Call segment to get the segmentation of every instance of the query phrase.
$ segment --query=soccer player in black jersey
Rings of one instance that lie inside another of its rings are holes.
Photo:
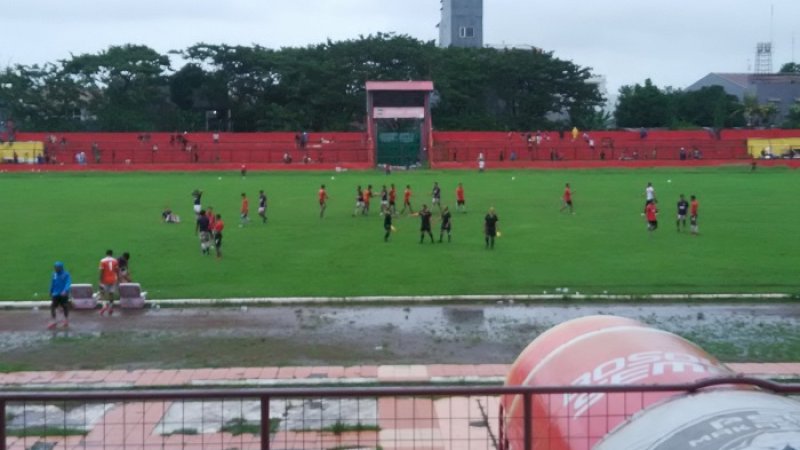
[[[686,219],[688,214],[689,208],[689,202],[685,198],[685,196],[681,193],[679,201],[677,204],[677,222],[676,220],[677,231],[680,232],[682,227],[685,232],[687,225]]]
[[[427,205],[423,205],[422,209],[418,214],[421,220],[421,229],[420,244],[424,243],[424,238],[426,234],[430,237],[431,243],[434,243],[434,239],[431,230],[431,220],[432,214]]]
[[[499,220],[495,212],[495,210],[492,206],[485,217],[485,223],[484,227],[486,248],[489,249],[489,248],[493,249],[494,247],[495,239],[497,235],[497,223]]]
[[[448,207],[446,206],[442,209],[441,218],[441,223],[439,243],[443,243],[443,238],[445,233],[447,234],[448,242],[451,242],[451,214]]]

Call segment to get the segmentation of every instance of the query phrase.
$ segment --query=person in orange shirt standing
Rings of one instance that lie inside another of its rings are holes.
[[[213,234],[216,253],[216,257],[219,259],[222,258],[222,250],[221,250],[223,234],[222,233],[224,229],[224,223],[220,214],[216,214],[215,219],[214,225],[212,229]]]
[[[645,210],[646,218],[648,225],[648,230],[652,237],[652,232],[658,228],[657,215],[657,209],[655,203],[648,203]]]
[[[365,215],[369,215],[370,201],[373,196],[372,189],[372,184],[368,185],[366,190],[363,191],[363,203],[364,205],[362,210],[362,214]]]
[[[326,187],[323,183],[320,188],[318,193],[318,197],[320,208],[320,219],[322,219],[324,215],[325,210],[327,206],[328,195],[326,189]]]
[[[242,193],[241,196],[242,200],[241,201],[241,207],[240,211],[241,215],[241,220],[240,227],[242,227],[250,221],[248,216],[249,212],[249,202],[245,193]]]
[[[568,182],[565,186],[563,197],[563,205],[559,212],[563,212],[567,207],[571,213],[574,214],[574,209],[572,199],[572,193],[571,188]]]
[[[216,217],[212,207],[210,205],[206,210],[206,217],[208,218],[209,222],[209,230],[213,230],[213,227],[216,220]]]
[[[397,215],[396,206],[396,194],[397,196],[396,188],[394,184],[391,184],[389,192],[389,212],[393,215]]]
[[[404,205],[403,209],[400,213],[405,213],[408,208],[409,212],[413,214],[414,212],[410,202],[410,199],[412,195],[412,191],[410,185],[407,185],[407,186],[404,192]]]
[[[104,315],[107,311],[109,315],[113,315],[113,305],[114,297],[117,287],[119,272],[117,259],[113,257],[113,250],[107,250],[105,257],[100,260],[99,267],[99,282],[102,299],[107,303],[100,309],[100,315]]]
[[[690,210],[690,217],[691,235],[699,235],[698,216],[699,203],[695,195],[691,195]]]
[[[467,212],[466,211],[465,200],[465,196],[464,189],[462,183],[459,183],[456,190],[457,204],[457,210],[463,213]]]

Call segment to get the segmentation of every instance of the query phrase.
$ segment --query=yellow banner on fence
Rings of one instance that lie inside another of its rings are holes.
[[[755,158],[758,158],[762,156],[762,151],[769,153],[770,152],[777,157],[779,157],[786,152],[793,149],[800,150],[800,137],[798,138],[770,139],[748,139],[748,151],[751,156]]]
[[[32,142],[22,142],[6,143],[0,144],[0,162],[13,162],[15,152],[19,163],[31,163],[36,161],[36,159],[44,153],[44,144],[41,142]]]

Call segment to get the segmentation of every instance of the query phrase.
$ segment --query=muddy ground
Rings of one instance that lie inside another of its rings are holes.
[[[44,310],[0,311],[0,371],[31,370],[177,368],[247,366],[401,364],[410,363],[511,363],[525,346],[541,332],[565,320],[593,314],[612,314],[635,318],[686,337],[725,361],[769,362],[800,361],[800,305],[788,303],[753,305],[735,304],[692,305],[685,304],[601,305],[525,305],[505,303],[485,305],[354,307],[300,307],[152,309],[136,312],[121,312],[110,318],[87,312],[74,312],[69,330],[47,331],[48,312]]]

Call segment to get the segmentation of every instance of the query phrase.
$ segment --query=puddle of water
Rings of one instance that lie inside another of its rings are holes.
[[[723,359],[734,361],[773,361],[800,360],[800,340],[794,331],[800,324],[800,306],[788,303],[755,305],[737,304],[544,304],[475,305],[359,307],[313,307],[160,309],[134,313],[124,312],[109,319],[76,312],[72,318],[70,331],[44,332],[42,313],[0,311],[0,360],[19,361],[37,369],[96,368],[186,367],[438,363],[511,363],[526,345],[542,332],[559,323],[586,315],[611,314],[637,319],[653,326],[687,337]],[[106,345],[112,353],[92,359],[98,345]]]

